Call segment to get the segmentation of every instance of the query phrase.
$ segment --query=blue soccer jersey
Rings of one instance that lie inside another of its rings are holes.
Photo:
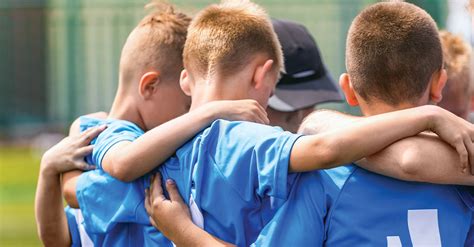
[[[462,199],[455,186],[439,185],[402,181],[383,176],[355,167],[350,173],[338,168],[326,171],[329,175],[333,176],[336,186],[343,178],[345,182],[339,193],[335,194],[335,199],[328,216],[326,224],[327,233],[326,246],[352,246],[356,244],[375,246],[463,246],[467,238],[471,222],[472,212]]]
[[[71,247],[92,247],[94,246],[93,242],[87,233],[84,228],[83,219],[82,215],[80,210],[71,208],[69,206],[64,209],[68,225],[68,227],[71,239]]]
[[[471,212],[472,212],[474,212],[474,187],[470,186],[458,186],[458,191],[461,197],[467,206],[470,208]],[[474,245],[474,213],[473,213],[471,223],[470,229],[465,243],[465,247],[473,247]]]
[[[299,136],[273,127],[247,122],[232,122],[217,119],[211,126],[200,133],[193,139],[177,150],[176,155],[165,162],[159,169],[164,181],[169,178],[175,180],[182,196],[191,208],[193,219],[207,231],[226,241],[242,246],[247,246],[255,240],[261,230],[273,213],[287,198],[291,185],[298,175],[288,175],[289,158],[294,143]],[[84,173],[79,179],[77,189],[78,200],[84,215],[87,229],[91,229],[97,233],[107,233],[125,223],[137,224],[150,226],[143,204],[144,200],[144,189],[148,184],[148,180],[145,176],[132,183],[123,183],[107,175],[102,170]],[[121,137],[101,137],[107,133],[101,133],[97,139],[91,162],[95,164],[100,162],[106,152],[100,151],[112,147],[108,140],[116,143]],[[152,228],[147,228],[149,236],[154,240],[163,236]],[[110,135],[133,136],[133,134],[122,134],[109,126],[106,130]],[[158,241],[159,246],[166,246]]]
[[[315,222],[321,222],[321,215],[306,213],[306,218],[299,217],[299,212],[313,208],[323,208],[316,200],[308,200],[306,194],[298,194],[287,201],[290,207],[282,206],[268,226],[275,226],[274,229],[266,227],[257,241],[257,246],[279,246],[278,242],[289,243],[296,243],[295,246],[317,246],[321,245],[328,246],[453,246],[468,246],[470,239],[469,232],[472,222],[472,210],[469,205],[467,195],[462,196],[455,186],[437,185],[402,181],[379,175],[351,165],[322,171],[319,177],[323,184],[323,189],[326,196],[324,202],[328,211],[325,220],[325,230],[321,232],[319,226],[315,227]],[[315,229],[313,235],[299,229]]]
[[[132,183],[126,183],[114,178],[102,170],[102,160],[107,151],[115,144],[125,141],[134,141],[144,133],[139,127],[128,121],[108,119],[104,120],[86,117],[81,117],[81,131],[104,124],[108,126],[92,143],[94,147],[93,153],[86,157],[87,162],[97,166],[97,169],[83,173],[78,179],[76,193],[83,217],[84,228],[96,246],[172,246],[172,243],[150,225],[148,216],[143,208],[144,189],[148,186],[149,177],[145,176]]]
[[[322,182],[326,174],[317,171],[300,174],[294,183],[287,201],[279,208],[273,218],[265,227],[261,232],[258,238],[252,246],[258,247],[261,246],[322,246],[324,239],[324,230],[325,232],[324,221],[328,210],[327,206],[328,202],[326,196],[325,189]]]

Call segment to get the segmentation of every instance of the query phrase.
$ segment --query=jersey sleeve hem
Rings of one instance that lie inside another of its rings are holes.
[[[289,187],[288,185],[293,183],[297,174],[289,174],[289,169],[291,153],[295,143],[303,135],[291,135],[286,141],[283,147],[279,157],[278,167],[277,167],[276,171],[275,191],[273,197],[283,199],[287,199],[289,192]]]

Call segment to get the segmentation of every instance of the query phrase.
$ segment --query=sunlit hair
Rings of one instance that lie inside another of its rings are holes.
[[[436,24],[428,13],[415,5],[408,3],[397,1],[395,2],[383,2],[372,5],[362,11],[353,21],[348,34],[346,52],[346,66],[355,90],[359,95],[369,102],[373,99],[377,99],[394,106],[404,103],[416,103],[426,90],[433,74],[442,68],[443,62],[441,45]]]
[[[182,53],[187,33],[187,29],[191,20],[186,14],[176,11],[173,6],[162,1],[153,1],[146,6],[151,12],[145,17],[138,24],[128,37],[122,51],[120,62],[120,76],[122,82],[127,83],[137,80],[144,73],[150,70],[158,70],[163,79],[172,78],[177,79],[183,67],[182,62]]]
[[[450,91],[457,92],[462,92],[468,94],[472,94],[473,89],[471,74],[471,48],[469,44],[464,41],[462,37],[446,31],[441,31],[440,34],[443,50],[444,64],[448,74],[448,81],[444,91],[446,96],[450,95]]]
[[[196,73],[203,78],[207,78],[215,73],[219,73],[222,75],[229,75],[242,69],[257,54],[264,54],[274,61],[274,69],[279,71],[283,69],[283,57],[280,44],[274,31],[270,20],[266,12],[258,5],[249,1],[243,0],[239,1],[224,1],[219,4],[214,4],[209,6],[197,14],[190,25],[187,39],[184,50],[184,64],[187,70],[192,73]]]

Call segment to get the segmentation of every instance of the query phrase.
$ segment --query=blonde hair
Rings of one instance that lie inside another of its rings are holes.
[[[447,71],[448,77],[448,81],[446,86],[445,91],[457,90],[461,90],[467,93],[472,94],[473,88],[471,74],[471,48],[468,43],[465,42],[461,36],[455,35],[449,32],[445,31],[440,31],[440,35],[443,49],[444,65]]]
[[[144,17],[130,34],[122,50],[120,62],[120,74],[121,80],[125,83],[132,81],[136,81],[144,73],[149,70],[158,70],[161,76],[166,79],[170,78],[177,79],[183,67],[182,60],[182,53],[187,33],[187,29],[191,20],[186,14],[176,11],[173,6],[162,1],[153,1],[144,7],[152,11]]]
[[[242,1],[224,1],[219,4],[214,4],[209,6],[197,14],[191,23],[188,32],[187,40],[185,45],[183,57],[186,69],[199,74],[202,78],[207,78],[218,72],[223,75],[235,73],[240,70],[258,53],[262,53],[269,56],[274,62],[274,69],[281,71],[283,68],[283,56],[280,43],[279,42],[267,13],[258,5],[249,1],[241,0]]]

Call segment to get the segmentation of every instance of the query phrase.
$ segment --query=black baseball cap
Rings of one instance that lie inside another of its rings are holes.
[[[269,100],[269,106],[276,110],[286,112],[294,111],[315,105],[319,103],[334,101],[342,101],[343,97],[333,78],[329,73],[324,65],[315,41],[306,28],[302,25],[291,21],[272,19],[273,26],[276,33],[281,44],[284,56],[286,73],[284,73],[278,82],[273,96]]]

